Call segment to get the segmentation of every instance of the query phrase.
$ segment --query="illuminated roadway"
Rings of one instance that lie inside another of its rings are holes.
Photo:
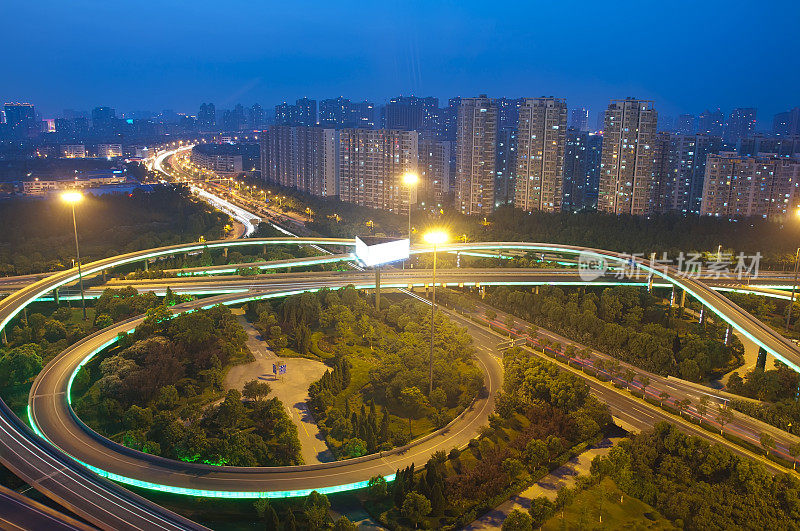
[[[140,499],[137,505],[132,494],[114,485],[95,478],[63,454],[27,432],[9,410],[5,407],[0,415],[0,427],[5,433],[0,439],[0,459],[25,480],[79,514],[108,526],[110,518],[118,527],[186,527],[191,525],[168,512]],[[187,463],[171,463],[172,470],[160,469],[166,463],[150,463],[138,472],[152,473],[167,485],[176,485],[182,482],[193,489],[200,486],[205,478],[216,485],[229,484],[223,492],[240,493],[247,487],[268,481],[285,489],[299,488],[300,481],[315,481],[306,488],[329,485],[334,488],[349,480],[364,481],[380,469],[389,475],[403,457],[390,456],[288,470],[270,469],[271,479],[256,478],[263,470],[230,471],[216,466],[199,477],[179,471],[191,468]],[[720,317],[797,370],[798,352],[795,346],[729,301],[698,281],[678,277],[672,270],[654,274],[684,289],[707,305]],[[353,241],[314,238],[228,241],[183,245],[138,252],[102,260],[85,266],[86,275],[147,258],[210,248],[233,247],[238,245],[309,244],[349,246]],[[31,395],[34,402],[39,398],[54,406],[64,402],[63,385],[69,368],[79,358],[103,344],[102,339],[114,329],[103,331],[72,347],[53,361],[59,368],[54,379],[47,378],[52,371],[37,379],[36,392]],[[74,269],[54,274],[24,288],[0,301],[0,325],[5,326],[27,304],[58,287],[75,281],[77,276]],[[581,252],[612,260],[629,260],[626,256],[602,251],[547,244],[507,243],[498,242],[439,246],[441,251],[496,249],[516,249],[574,254]],[[460,419],[461,423],[451,427],[455,437],[474,435],[474,430],[483,423],[479,420],[491,410],[487,399],[485,408],[477,404],[473,411]],[[421,443],[404,458],[425,460],[432,450]],[[495,389],[499,382],[499,369],[486,366],[488,389]],[[124,454],[108,455],[109,449],[103,449],[99,464],[107,468],[106,458],[116,463]],[[316,288],[298,282],[292,285],[294,291]],[[451,448],[457,439],[436,443],[437,447]],[[351,283],[352,279],[342,277],[339,282]],[[505,274],[514,275],[514,269],[505,269]],[[640,267],[647,269],[646,261],[641,261]],[[41,385],[59,383],[51,388]],[[236,297],[228,294],[228,302]],[[484,355],[478,360],[489,360]]]

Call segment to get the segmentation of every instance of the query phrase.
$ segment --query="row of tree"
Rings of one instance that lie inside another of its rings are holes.
[[[685,322],[672,315],[672,310],[651,294],[637,287],[619,286],[603,289],[598,295],[594,289],[541,286],[538,294],[524,289],[503,287],[488,291],[487,299],[490,304],[517,316],[597,349],[648,371],[664,375],[674,375],[693,381],[711,378],[726,368],[735,360],[743,347],[734,339],[728,347],[723,344],[724,327],[706,320],[703,324]]]

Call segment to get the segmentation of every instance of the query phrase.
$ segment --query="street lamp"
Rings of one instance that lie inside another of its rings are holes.
[[[69,204],[72,209],[72,213],[74,233],[76,249],[76,256],[78,268],[78,273],[81,297],[81,301],[84,321],[87,318],[86,313],[84,290],[82,278],[81,261],[79,252],[79,248],[75,209],[75,205],[83,200],[83,195],[77,191],[66,191],[61,196],[62,200]]]
[[[433,361],[434,339],[434,324],[436,301],[436,275],[437,253],[437,246],[446,243],[449,238],[447,232],[440,230],[435,230],[425,234],[423,238],[426,243],[433,245],[433,262],[432,285],[431,323],[430,326],[430,349],[429,372],[429,397],[433,389]]]
[[[413,187],[416,187],[419,181],[419,176],[414,173],[405,173],[402,178],[402,183],[407,187],[408,191],[408,237],[410,242],[411,236],[411,192]]]

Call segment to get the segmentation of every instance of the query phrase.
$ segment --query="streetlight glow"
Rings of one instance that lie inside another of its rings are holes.
[[[446,231],[440,230],[434,230],[424,234],[423,238],[426,243],[434,245],[444,244],[449,240],[449,236]]]
[[[80,202],[83,198],[82,192],[77,191],[68,191],[61,194],[62,200],[70,204],[74,204]]]
[[[402,176],[402,181],[404,185],[409,186],[415,186],[419,181],[419,176],[414,173],[407,173]]]

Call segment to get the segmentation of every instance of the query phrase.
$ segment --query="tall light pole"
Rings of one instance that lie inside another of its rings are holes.
[[[62,199],[70,205],[72,209],[72,214],[76,252],[76,257],[78,268],[78,273],[81,297],[82,310],[83,314],[83,320],[87,320],[85,300],[84,289],[82,278],[81,261],[79,251],[79,247],[75,209],[75,205],[83,200],[83,195],[77,191],[69,191],[62,194]]]
[[[795,294],[797,286],[798,280],[798,267],[800,264],[800,248],[798,248],[796,252],[794,272],[794,279],[792,287],[791,296],[787,310],[785,328],[788,333],[792,311],[795,298]],[[800,218],[800,208],[796,211],[796,215]]]
[[[411,198],[412,188],[416,187],[419,181],[419,175],[410,172],[403,175],[402,180],[403,184],[407,187],[408,193],[408,234],[409,244],[410,246],[411,236],[412,235],[411,228]],[[405,266],[405,261],[403,261],[403,270]]]
[[[437,253],[437,246],[448,242],[448,234],[441,230],[435,230],[424,234],[424,241],[429,244],[433,245],[433,262],[432,285],[431,324],[430,322],[430,348],[429,371],[429,397],[433,389],[433,363],[435,319],[436,297],[436,275]]]

